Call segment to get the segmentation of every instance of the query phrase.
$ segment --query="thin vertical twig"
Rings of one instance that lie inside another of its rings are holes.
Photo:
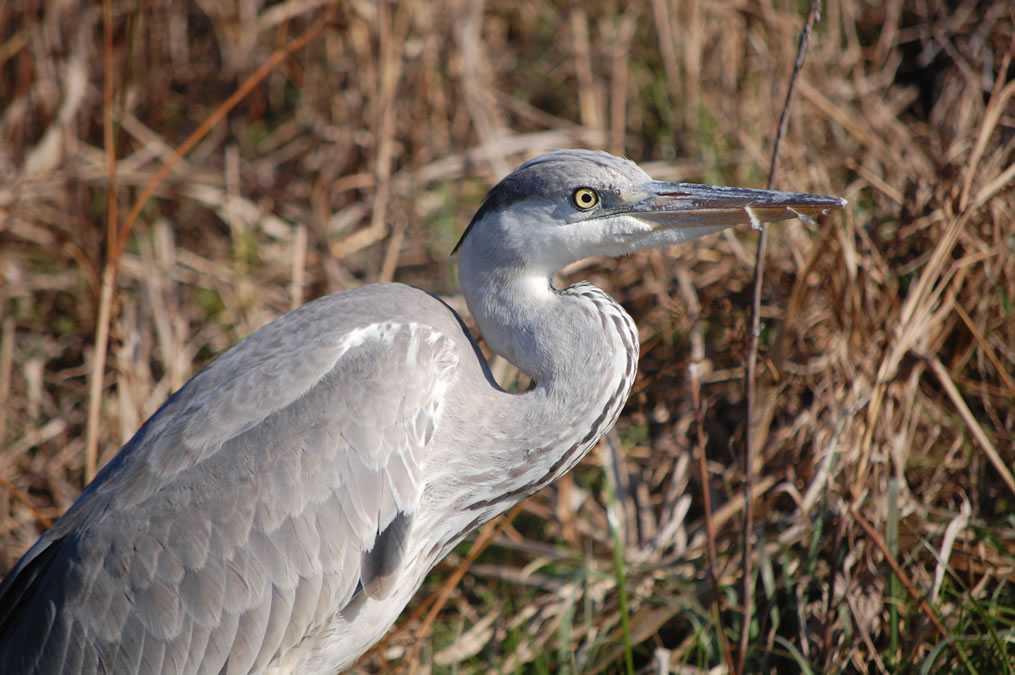
[[[578,84],[579,120],[583,126],[597,130],[605,130],[599,85],[592,71],[592,60],[587,17],[585,10],[579,5],[570,11],[570,24],[575,74]]]
[[[379,233],[387,232],[386,219],[391,190],[391,171],[394,155],[398,102],[396,98],[399,80],[402,74],[402,46],[408,30],[410,3],[401,3],[396,7],[393,17],[387,3],[381,2],[377,6],[379,44],[378,97],[380,104],[380,112],[376,130],[377,141],[375,174],[377,186],[372,207],[370,230]],[[387,283],[393,280],[408,220],[400,217],[389,240],[378,281]]]
[[[633,647],[632,642],[628,597],[627,595],[623,537],[621,531],[624,519],[620,515],[624,508],[619,499],[615,487],[619,481],[608,476],[605,482],[606,490],[607,514],[608,525],[613,546],[613,554],[614,570],[618,594],[618,600],[621,623],[625,670],[626,675],[634,675]],[[618,468],[617,463],[613,462],[614,472]]]
[[[16,325],[14,316],[6,316],[0,327],[0,402],[10,401],[11,374],[13,365],[14,346],[16,335]],[[6,437],[7,405],[0,403],[0,447],[4,447]]]
[[[103,95],[103,135],[107,175],[107,219],[106,252],[99,296],[99,310],[96,328],[94,349],[89,374],[89,401],[86,424],[84,484],[91,482],[97,472],[99,422],[111,312],[112,294],[115,283],[117,250],[116,246],[118,217],[115,180],[116,176],[116,157],[113,114],[114,73],[112,10],[112,0],[104,0],[102,5],[104,72]]]
[[[743,614],[735,672],[744,673],[750,634],[751,618],[753,614],[753,572],[752,565],[753,523],[753,491],[755,456],[759,449],[754,447],[753,434],[756,387],[757,356],[760,333],[761,296],[764,277],[764,266],[767,244],[767,227],[762,224],[757,248],[752,301],[751,337],[748,355],[745,383],[745,402],[747,426],[745,430],[744,477],[744,516],[742,572],[743,576]],[[772,189],[777,171],[779,150],[788,124],[789,111],[797,80],[804,63],[810,34],[820,15],[820,0],[811,0],[804,26],[801,32],[796,56],[785,99],[781,112],[772,151],[767,188]]]
[[[97,470],[99,422],[109,330],[112,313],[112,301],[118,261],[133,225],[145,204],[176,164],[234,107],[289,54],[301,48],[321,32],[333,13],[336,5],[330,4],[316,22],[302,34],[291,40],[273,53],[260,67],[185,140],[147,183],[133,204],[122,225],[118,226],[118,213],[115,192],[116,160],[113,118],[114,73],[112,11],[111,0],[103,0],[104,42],[104,138],[108,176],[107,247],[100,289],[99,309],[96,326],[93,358],[89,374],[89,397],[86,427],[85,460],[85,483],[91,482]]]
[[[306,268],[308,237],[306,224],[298,223],[294,229],[293,241],[291,251],[290,309],[294,309],[304,304],[304,287],[306,283]]]
[[[89,374],[89,400],[86,424],[85,465],[83,477],[85,486],[92,481],[97,472],[99,419],[101,407],[101,397],[104,384],[104,374],[110,324],[113,288],[115,284],[115,264],[107,259],[103,271],[101,283],[99,311],[97,320],[93,358]]]
[[[636,27],[638,11],[629,9],[618,19],[614,28],[614,43],[612,49],[612,62],[609,133],[609,146],[611,154],[624,155],[625,145],[627,92],[629,77],[630,46]]]

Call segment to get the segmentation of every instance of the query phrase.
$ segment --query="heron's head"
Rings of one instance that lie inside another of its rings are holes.
[[[513,171],[489,192],[460,241],[462,271],[473,273],[493,267],[513,267],[547,277],[574,261],[593,256],[617,256],[689,240],[741,223],[758,223],[800,217],[805,219],[845,205],[842,199],[804,194],[654,181],[635,163],[603,152],[584,150],[560,150],[532,159]]]

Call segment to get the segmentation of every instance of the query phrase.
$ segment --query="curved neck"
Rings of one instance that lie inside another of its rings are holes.
[[[467,383],[452,389],[455,398],[448,405],[447,434],[432,461],[433,472],[417,526],[421,569],[428,569],[477,526],[496,516],[572,469],[615,423],[634,383],[638,357],[638,334],[633,320],[604,291],[584,282],[560,291],[553,289],[548,275],[521,274],[503,266],[481,268],[472,264],[466,255],[459,264],[462,287],[471,312],[488,345],[534,379],[538,386],[522,394],[510,394],[495,386],[479,351]]]
[[[495,399],[483,402],[484,409],[478,412],[491,438],[468,459],[468,474],[485,477],[484,496],[461,506],[471,508],[502,505],[492,512],[500,512],[557,478],[575,465],[613,425],[630,392],[637,369],[638,337],[634,322],[612,298],[589,283],[580,283],[558,292],[551,286],[549,277],[502,267],[477,271],[462,261],[462,286],[471,312],[487,344],[535,380],[538,386],[525,394],[492,393]]]
[[[573,369],[574,341],[581,337],[583,351],[599,351],[607,347],[605,335],[578,332],[583,315],[569,298],[552,287],[549,277],[530,273],[526,276],[519,271],[508,269],[494,269],[467,283],[463,280],[463,290],[467,303],[482,336],[492,350],[507,359],[539,384],[548,386],[556,380],[567,379]]]

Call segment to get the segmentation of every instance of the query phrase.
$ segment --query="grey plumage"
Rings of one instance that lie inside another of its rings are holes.
[[[225,353],[172,396],[103,470],[64,516],[32,547],[0,584],[0,673],[158,673],[333,672],[350,664],[387,630],[431,567],[470,531],[569,470],[615,422],[629,394],[637,366],[637,329],[622,308],[600,290],[584,282],[558,292],[549,281],[564,264],[589,255],[617,255],[694,238],[752,217],[769,220],[820,213],[845,203],[834,198],[653,182],[635,164],[603,153],[562,150],[526,163],[491,191],[462,237],[460,271],[467,302],[487,342],[539,383],[527,394],[509,395],[496,385],[479,350],[457,315],[435,296],[400,284],[374,285],[321,298],[278,319]]]

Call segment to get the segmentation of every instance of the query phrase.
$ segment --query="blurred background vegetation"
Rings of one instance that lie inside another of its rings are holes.
[[[397,280],[436,290],[461,309],[452,247],[489,186],[524,159],[556,147],[599,147],[637,160],[656,178],[762,187],[806,7],[787,0],[403,1],[113,0],[109,50],[98,2],[15,0],[0,5],[0,567],[4,572],[83,489],[88,413],[95,410],[100,463],[108,460],[160,404],[206,362],[271,319],[313,297],[371,282]],[[792,222],[771,226],[763,299],[756,447],[748,672],[1015,672],[1015,320],[1013,8],[1003,1],[828,0],[812,38],[780,154],[776,188],[844,196],[850,206],[814,225]],[[468,561],[469,541],[438,567],[390,637],[360,663],[366,672],[611,672],[623,669],[625,641],[640,672],[718,672],[735,662],[743,618],[744,382],[756,233],[746,227],[671,250],[575,265],[561,282],[586,277],[615,295],[641,326],[641,373],[618,428],[569,477],[527,501],[475,561]],[[310,39],[281,59],[169,173],[140,211],[119,256],[109,248],[108,222],[123,224],[141,192],[182,143],[283,46],[310,29]],[[88,395],[106,267],[116,271],[100,397]],[[459,570],[465,573],[432,623],[423,618],[422,603]],[[494,361],[502,383],[525,386],[509,364]],[[713,529],[704,527],[703,488],[712,498]],[[713,584],[706,552],[710,539],[718,551]],[[693,388],[700,390],[703,425],[694,421]]]

